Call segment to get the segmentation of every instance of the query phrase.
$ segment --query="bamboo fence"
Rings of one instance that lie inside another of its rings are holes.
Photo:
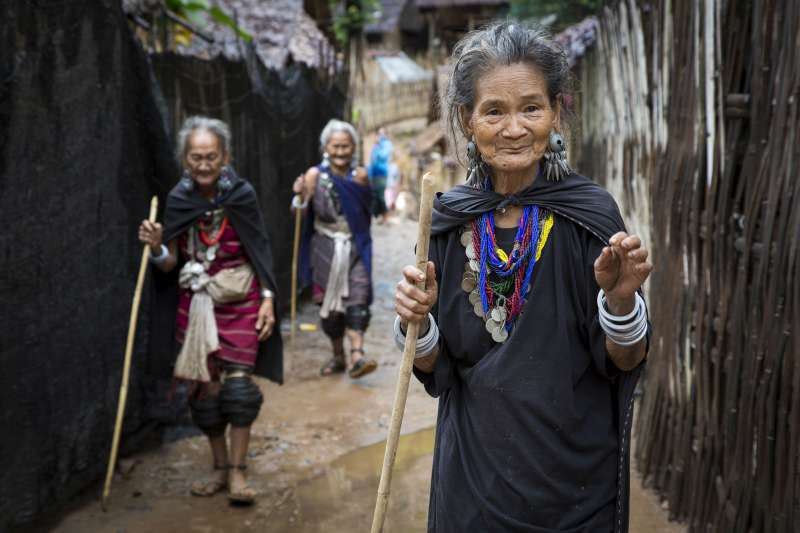
[[[729,1],[625,0],[603,10],[598,44],[577,67],[582,89],[579,100],[578,169],[604,183],[618,198],[630,227],[642,235],[651,252],[655,268],[647,290],[654,330],[637,428],[636,462],[646,481],[668,501],[671,517],[688,522],[691,532],[800,532],[800,266],[800,182],[797,177],[800,160],[800,4],[797,0]]]

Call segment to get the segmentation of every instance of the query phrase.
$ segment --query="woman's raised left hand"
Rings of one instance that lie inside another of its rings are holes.
[[[611,312],[615,314],[624,314],[633,309],[635,292],[640,288],[649,275],[652,269],[652,264],[647,261],[648,255],[648,250],[642,246],[641,239],[635,235],[629,235],[624,232],[618,232],[609,239],[609,245],[604,248],[594,264],[595,277],[599,287],[605,292],[607,304]]]
[[[272,333],[275,323],[273,302],[273,298],[265,298],[262,302],[258,312],[257,320],[255,328],[258,332],[258,341],[265,341]]]

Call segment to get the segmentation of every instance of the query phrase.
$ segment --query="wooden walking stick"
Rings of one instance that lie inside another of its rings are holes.
[[[116,462],[127,396],[132,354],[142,290],[150,253],[150,246],[145,244],[143,249],[131,311],[126,346],[116,419],[112,441],[111,449],[102,496],[101,505],[105,512],[110,491],[111,483]],[[153,196],[150,207],[149,219],[151,223],[155,222],[158,205],[158,196]]]
[[[419,329],[419,323],[409,323],[407,330],[401,365],[399,373],[383,464],[372,525],[371,533],[382,533],[389,498],[392,470],[395,461],[400,432],[408,391],[413,362],[415,355]],[[433,179],[429,172],[422,177],[419,222],[416,255],[416,265],[422,272],[426,272],[427,266],[432,213],[433,191]],[[426,282],[418,282],[417,287],[424,290]]]
[[[295,207],[295,221],[293,251],[292,269],[291,288],[291,325],[290,342],[294,344],[296,326],[297,292],[298,268],[298,263],[300,239],[300,235],[302,223],[302,210]]]

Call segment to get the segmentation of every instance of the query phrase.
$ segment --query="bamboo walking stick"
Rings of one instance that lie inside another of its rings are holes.
[[[419,323],[409,323],[407,330],[401,365],[399,373],[383,464],[372,525],[371,533],[382,533],[389,498],[392,470],[395,461],[400,432],[408,391],[413,362],[415,355],[419,329]],[[428,173],[422,177],[418,234],[416,256],[417,268],[425,272],[427,266],[432,213],[433,191],[433,177]],[[417,282],[419,289],[424,289],[425,282]]]
[[[111,483],[116,462],[127,396],[132,354],[142,290],[150,253],[150,245],[144,244],[131,311],[126,346],[116,419],[112,441],[111,449],[102,496],[101,505],[105,512],[110,491]],[[149,221],[155,223],[158,205],[158,196],[153,196],[150,207]]]
[[[300,238],[302,222],[302,210],[295,207],[295,221],[293,251],[292,269],[291,288],[291,325],[290,342],[294,345],[296,326],[297,294],[298,265]]]

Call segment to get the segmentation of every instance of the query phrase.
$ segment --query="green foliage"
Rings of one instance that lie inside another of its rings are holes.
[[[240,37],[246,41],[250,41],[252,37],[249,33],[240,28],[230,16],[217,6],[213,6],[206,0],[165,0],[165,4],[168,9],[179,16],[200,27],[204,26],[208,22],[209,18],[221,25],[226,26],[234,30]]]
[[[553,29],[559,30],[577,22],[590,15],[598,13],[604,4],[604,0],[511,0],[510,16],[518,20],[541,19],[549,15],[557,16]]]
[[[344,48],[352,37],[361,33],[366,25],[372,22],[380,9],[381,5],[379,0],[329,0],[329,8],[332,15],[332,28],[338,44]]]

